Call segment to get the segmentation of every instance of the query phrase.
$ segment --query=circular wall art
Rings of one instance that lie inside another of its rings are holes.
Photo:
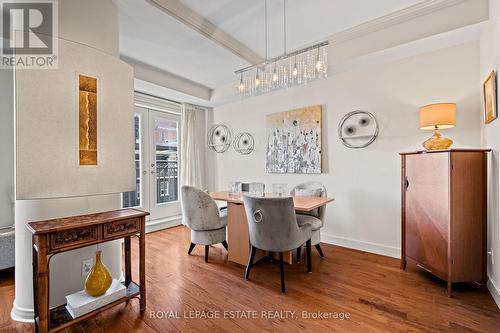
[[[372,113],[366,111],[356,110],[345,115],[341,120],[338,127],[338,133],[340,141],[346,146],[350,148],[364,148],[374,142],[378,135],[379,129],[377,121],[375,117]]]
[[[209,149],[218,153],[222,153],[227,151],[231,145],[232,141],[232,135],[230,129],[226,125],[220,124],[216,124],[211,127],[207,134],[207,144]]]
[[[233,145],[234,148],[236,152],[243,155],[247,155],[251,153],[254,149],[254,140],[253,136],[249,133],[247,132],[244,132],[237,134],[234,140]]]

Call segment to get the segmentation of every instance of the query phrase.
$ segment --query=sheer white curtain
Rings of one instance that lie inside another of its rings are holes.
[[[206,125],[206,110],[191,104],[183,104],[181,112],[181,134],[182,138],[181,145],[181,152],[180,179],[181,185],[188,185],[204,189],[206,185],[205,174],[205,147]]]

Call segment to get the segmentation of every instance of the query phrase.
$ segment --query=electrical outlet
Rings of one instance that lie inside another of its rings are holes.
[[[94,264],[94,259],[88,259],[82,261],[82,276],[87,276],[92,268]]]

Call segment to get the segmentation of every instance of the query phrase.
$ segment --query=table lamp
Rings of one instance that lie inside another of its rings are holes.
[[[454,127],[456,123],[456,103],[439,103],[425,106],[420,109],[420,129],[425,130],[434,130],[433,136],[427,140],[423,142],[423,147],[429,150],[447,149],[451,146],[453,142],[451,139],[442,137],[439,131],[441,129],[446,129]]]

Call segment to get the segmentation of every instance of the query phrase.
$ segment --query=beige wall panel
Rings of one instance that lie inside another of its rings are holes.
[[[119,59],[87,46],[60,39],[59,44],[59,68],[55,70],[32,70],[20,69],[15,71],[16,105],[16,199],[34,199],[106,194],[133,190],[135,186],[133,95],[133,71],[131,67]],[[97,129],[98,133],[98,166],[79,166],[79,123],[78,112],[79,90],[78,74],[87,75],[98,79]]]

